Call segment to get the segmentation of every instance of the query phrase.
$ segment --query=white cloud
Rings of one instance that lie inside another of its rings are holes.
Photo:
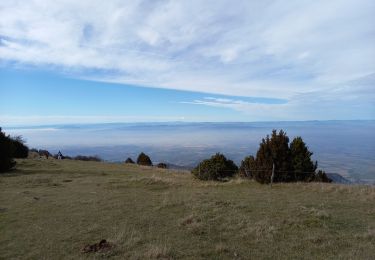
[[[70,71],[73,76],[103,81],[230,95],[287,98],[293,103],[296,97],[304,97],[309,93],[319,94],[330,93],[338,98],[349,95],[341,87],[352,81],[361,79],[375,72],[375,34],[374,19],[375,2],[371,0],[291,1],[272,0],[268,1],[206,1],[148,1],[134,0],[130,1],[68,0],[63,1],[21,0],[1,0],[0,5],[0,60],[40,66],[52,65]],[[111,74],[94,77],[86,75],[84,71],[89,69],[110,70]],[[358,86],[352,86],[351,95],[361,95],[362,89]]]

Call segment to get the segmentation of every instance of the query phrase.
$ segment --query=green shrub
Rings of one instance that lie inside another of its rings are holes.
[[[103,160],[98,156],[96,155],[94,156],[90,156],[78,155],[72,158],[75,160],[86,161],[94,161],[99,162]]]
[[[294,174],[295,181],[309,181],[313,179],[317,168],[317,162],[314,163],[311,159],[313,153],[308,150],[308,148],[300,136],[293,139],[290,145],[291,155],[291,161]]]
[[[271,136],[267,135],[266,138],[263,138],[255,157],[251,156],[246,157],[241,163],[240,172],[240,177],[251,177],[261,183],[269,183],[271,180],[273,165],[275,168],[273,180],[275,182],[285,182],[302,181],[306,182],[313,181],[329,182],[331,181],[325,173],[320,171],[316,174],[317,162],[312,161],[311,157],[313,153],[308,150],[308,148],[301,137],[295,137],[289,146],[289,138],[283,130],[277,131],[273,129]]]
[[[314,176],[312,180],[312,181],[319,182],[324,182],[331,183],[332,181],[327,175],[324,171],[320,170],[314,175]]]
[[[197,178],[203,180],[222,180],[228,177],[231,177],[238,172],[238,168],[232,160],[228,160],[223,154],[217,153],[210,158],[202,161],[192,170],[192,174]]]
[[[130,164],[134,164],[134,162],[129,156],[125,161],[125,163]]]
[[[10,137],[5,135],[0,128],[0,172],[4,172],[9,170],[13,168],[14,167],[16,163],[13,159],[14,157],[15,149],[16,149],[11,138]]]
[[[277,174],[275,174],[274,181],[277,182],[284,182],[293,181],[292,167],[291,162],[291,155],[289,147],[289,138],[283,130],[280,130],[278,134],[276,130],[273,130],[271,137],[267,135],[267,137],[263,138],[256,155],[256,167],[254,170],[254,176],[257,181],[261,183],[269,183],[271,178],[272,173],[273,163],[275,164],[275,169],[277,169]]]
[[[254,156],[247,156],[241,161],[241,165],[239,169],[239,176],[245,178],[253,178],[254,175],[253,170],[256,169],[255,162],[256,164]]]
[[[152,162],[149,156],[143,153],[143,152],[141,153],[140,153],[137,159],[137,164],[139,165],[152,166]]]
[[[161,168],[166,169],[167,168],[167,164],[163,163],[158,163],[157,166],[157,168]]]
[[[25,144],[25,142],[22,137],[23,136],[17,136],[12,138],[11,139],[13,144],[15,148],[14,153],[14,158],[26,158],[28,157],[29,149]]]

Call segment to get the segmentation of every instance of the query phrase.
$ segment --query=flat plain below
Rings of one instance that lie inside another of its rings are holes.
[[[17,169],[0,175],[0,259],[93,259],[97,258],[132,259],[304,259],[372,259],[375,255],[375,187],[371,186],[310,183],[276,184],[272,187],[247,180],[236,179],[226,182],[197,181],[187,172],[111,163],[62,160],[26,160],[17,160]],[[108,249],[85,253],[81,250],[87,245],[98,243],[105,238],[112,246]]]

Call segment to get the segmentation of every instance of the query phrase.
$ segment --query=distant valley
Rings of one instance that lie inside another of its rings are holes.
[[[262,138],[271,133],[272,129],[284,129],[290,138],[301,135],[314,154],[313,158],[319,162],[319,167],[330,173],[338,173],[354,182],[359,181],[375,183],[375,162],[373,157],[375,153],[375,121],[307,121],[305,122],[265,122],[243,123],[130,123],[79,125],[59,125],[24,127],[10,127],[3,129],[13,135],[20,135],[24,136],[30,147],[34,147],[47,149],[54,153],[60,150],[65,154],[74,156],[79,154],[86,155],[98,155],[102,158],[109,161],[123,161],[128,157],[135,158],[142,151],[150,155],[154,162],[164,162],[185,168],[190,168],[194,166],[201,160],[217,152],[221,152],[239,164],[244,157],[255,153]]]

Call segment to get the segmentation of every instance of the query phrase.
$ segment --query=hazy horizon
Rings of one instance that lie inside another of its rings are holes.
[[[128,157],[135,159],[140,152],[145,152],[149,154],[154,162],[165,162],[177,165],[192,167],[202,160],[217,152],[223,153],[238,164],[245,156],[254,155],[262,138],[271,133],[272,129],[283,129],[291,139],[301,135],[313,153],[313,159],[318,160],[320,168],[328,172],[341,174],[348,179],[375,182],[375,164],[371,156],[375,153],[375,142],[373,136],[375,129],[375,121],[352,120],[348,121],[261,122],[220,122],[188,123],[184,122],[144,123],[82,124],[16,127],[7,127],[3,130],[14,135],[21,135],[26,139],[29,146],[41,149],[47,149],[54,153],[60,150],[66,155],[75,156],[79,154],[84,155],[97,155],[108,161],[122,162]]]

